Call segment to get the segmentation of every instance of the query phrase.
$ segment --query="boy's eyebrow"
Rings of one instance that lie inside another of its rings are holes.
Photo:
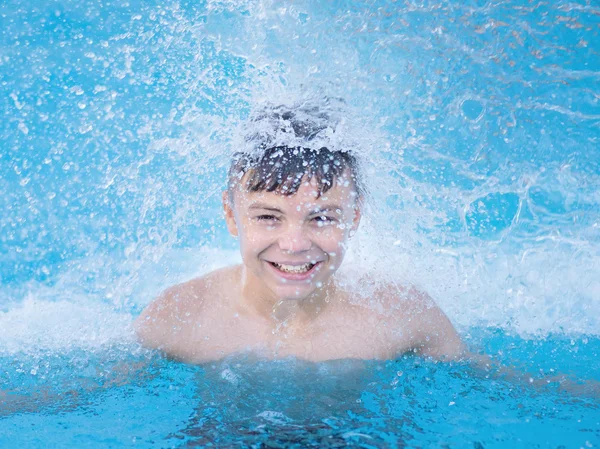
[[[328,205],[319,206],[315,207],[311,212],[312,213],[321,213],[330,211],[334,211],[341,210],[339,211],[343,213],[343,209],[341,206],[334,204],[330,204],[332,205],[326,204]]]
[[[275,212],[284,213],[278,208],[264,203],[256,202],[258,203],[254,203],[249,206],[249,209],[262,209],[271,211]]]
[[[327,204],[328,205],[318,206],[311,210],[311,214],[322,213],[330,211],[335,211],[340,210],[341,213],[343,213],[343,209],[340,205],[332,204],[331,205]],[[250,205],[248,209],[261,209],[284,214],[282,210],[278,208],[265,203],[256,202]]]

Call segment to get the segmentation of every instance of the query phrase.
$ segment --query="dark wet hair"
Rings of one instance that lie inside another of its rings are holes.
[[[235,188],[244,188],[249,192],[268,191],[287,196],[296,194],[302,183],[311,180],[317,182],[317,198],[329,191],[347,172],[359,199],[363,197],[363,192],[358,161],[352,152],[345,149],[333,149],[316,143],[324,137],[335,134],[344,102],[340,99],[326,97],[316,103],[308,101],[294,106],[268,104],[254,113],[247,122],[248,130],[244,138],[245,143],[249,149],[233,154],[228,179],[228,187],[231,201]]]
[[[333,187],[335,182],[340,180],[347,171],[359,198],[363,195],[359,175],[358,163],[353,154],[347,151],[332,151],[325,147],[318,149],[300,147],[276,146],[265,149],[259,156],[240,152],[234,154],[228,175],[228,187],[231,199],[235,188],[241,181],[247,192],[274,192],[286,196],[295,195],[303,182],[314,180],[317,186],[317,199]]]

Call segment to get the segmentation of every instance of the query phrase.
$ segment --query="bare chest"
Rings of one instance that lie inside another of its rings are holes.
[[[225,319],[213,319],[203,326],[197,326],[189,341],[194,346],[187,348],[194,353],[193,361],[204,361],[215,360],[235,354],[244,353],[254,353],[266,358],[284,358],[293,357],[317,362],[327,360],[350,358],[363,359],[384,359],[391,358],[408,348],[403,347],[402,342],[392,337],[388,329],[381,323],[376,320],[350,318],[342,319],[326,320],[301,328],[284,325],[272,327],[234,315]]]

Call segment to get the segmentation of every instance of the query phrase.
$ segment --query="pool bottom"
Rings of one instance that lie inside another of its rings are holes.
[[[600,401],[583,388],[569,393],[553,384],[541,388],[508,381],[478,371],[465,364],[436,363],[409,356],[386,362],[337,361],[315,364],[292,360],[260,361],[237,357],[200,367],[168,361],[147,352],[125,348],[110,348],[100,353],[43,354],[0,358],[9,392],[0,415],[0,448],[42,447],[320,447],[482,447],[486,448],[525,447],[597,447],[600,443]],[[535,378],[561,373],[567,375],[575,387],[578,379],[600,380],[599,365],[600,339],[596,337],[571,338],[556,336],[547,339],[527,340],[496,330],[471,330],[470,343]]]

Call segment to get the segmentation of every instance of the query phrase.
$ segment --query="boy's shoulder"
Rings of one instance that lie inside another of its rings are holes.
[[[388,359],[418,347],[422,340],[418,330],[423,310],[426,310],[430,297],[414,288],[386,282],[380,279],[364,276],[358,280],[347,283],[342,281],[338,286],[337,295],[324,314],[320,331],[316,336],[325,338],[328,348],[338,348],[338,352],[346,357]]]
[[[433,299],[426,293],[412,285],[408,285],[398,282],[382,280],[372,275],[365,275],[356,282],[353,282],[351,288],[346,287],[343,294],[345,302],[353,307],[357,307],[367,313],[371,313],[383,317],[387,316],[392,318],[394,317],[398,318],[405,315],[415,316],[433,308],[437,307]]]
[[[212,300],[221,299],[228,294],[236,282],[239,266],[231,266],[210,272],[202,276],[170,287],[163,291],[147,308],[144,312],[156,314],[165,313],[171,315],[175,312],[192,308],[203,308],[209,305]]]
[[[423,355],[437,357],[455,357],[463,350],[460,340],[454,328],[444,313],[429,295],[413,286],[394,282],[386,282],[366,276],[357,283],[353,294],[346,293],[345,307],[348,313],[355,317],[357,325],[385,339],[388,345],[392,346],[394,352],[399,353],[412,350]]]
[[[168,350],[178,347],[182,341],[194,339],[194,328],[202,325],[203,321],[210,320],[212,315],[230,306],[238,278],[239,266],[233,266],[214,271],[200,277],[170,287],[164,291],[145,308],[135,322],[134,327],[136,333],[141,342],[146,346],[158,349]]]

